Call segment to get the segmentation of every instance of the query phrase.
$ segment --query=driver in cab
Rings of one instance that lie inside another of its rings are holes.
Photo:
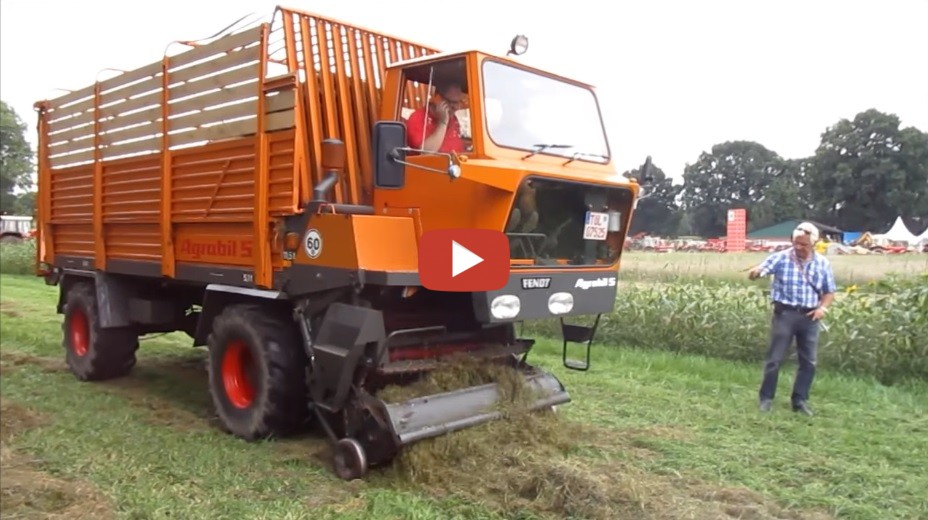
[[[465,145],[461,135],[461,126],[454,112],[464,107],[465,95],[460,85],[455,83],[450,83],[437,86],[435,95],[426,106],[418,109],[412,113],[406,121],[408,146],[412,148],[447,153],[455,152],[460,153],[465,151]]]

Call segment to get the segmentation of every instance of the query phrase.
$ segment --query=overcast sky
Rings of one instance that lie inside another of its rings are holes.
[[[477,49],[504,53],[514,34],[525,33],[531,41],[523,62],[596,84],[618,172],[640,165],[648,154],[668,174],[679,179],[686,164],[696,162],[700,153],[726,140],[755,140],[787,158],[812,155],[826,127],[869,108],[897,114],[904,125],[928,130],[928,0],[840,1],[836,0],[690,1],[657,0],[613,3],[582,1],[500,1],[434,2],[351,0],[298,0],[283,4],[402,37],[443,50]],[[160,59],[169,41],[205,38],[250,12],[268,19],[278,3],[259,0],[160,0],[156,2],[33,0],[1,0],[0,5],[0,96],[26,121],[33,144],[36,117],[31,105],[37,100],[62,94],[55,88],[76,89],[92,83],[104,68],[131,69]]]

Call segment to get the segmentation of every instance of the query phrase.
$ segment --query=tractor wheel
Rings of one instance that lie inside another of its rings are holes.
[[[232,305],[215,318],[208,342],[209,352],[209,386],[214,405],[223,427],[232,434],[250,441],[267,438],[287,436],[302,427],[308,419],[308,394],[305,371],[307,361],[297,329],[293,322],[275,315],[271,311],[257,305]]]
[[[136,364],[136,352],[139,347],[138,335],[134,330],[119,328],[102,329],[99,325],[96,297],[94,286],[89,283],[79,283],[71,287],[66,296],[63,326],[63,346],[66,352],[66,361],[71,372],[80,380],[86,381],[111,379],[127,375]]]

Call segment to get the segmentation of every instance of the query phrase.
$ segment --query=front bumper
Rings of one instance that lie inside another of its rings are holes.
[[[618,273],[614,271],[575,272],[551,273],[513,272],[506,286],[499,290],[495,291],[473,293],[473,304],[476,318],[483,323],[495,323],[607,313],[613,310],[617,292]],[[518,298],[518,313],[513,316],[501,316],[493,311],[493,303],[499,296],[509,300],[513,297]],[[565,299],[573,301],[569,311],[560,313],[556,312],[565,310],[563,303]],[[556,301],[552,302],[552,295]]]

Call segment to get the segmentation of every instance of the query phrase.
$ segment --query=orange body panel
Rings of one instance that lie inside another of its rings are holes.
[[[422,232],[434,229],[468,227],[475,228],[500,229],[505,221],[515,191],[518,185],[518,178],[510,176],[511,180],[500,184],[501,188],[463,178],[452,180],[446,175],[425,171],[410,167],[406,172],[406,188],[399,190],[381,190],[376,193],[375,206],[383,205],[392,210],[414,208],[420,212]],[[423,156],[408,158],[409,162],[436,168],[447,167],[447,161],[439,157]],[[480,201],[479,208],[474,207],[473,201]],[[436,196],[436,194],[447,194],[450,196]],[[497,176],[502,172],[496,170]]]
[[[396,272],[416,272],[418,268],[418,245],[416,237],[414,222],[411,218],[384,217],[378,216],[361,216],[353,216],[354,235],[357,246],[359,267],[366,270]]]
[[[418,265],[417,245],[414,219],[406,217],[332,214],[323,213],[314,216],[308,232],[315,231],[321,239],[321,253],[315,258],[310,258],[304,248],[300,247],[295,260],[296,264],[377,271],[404,272],[416,272]]]

